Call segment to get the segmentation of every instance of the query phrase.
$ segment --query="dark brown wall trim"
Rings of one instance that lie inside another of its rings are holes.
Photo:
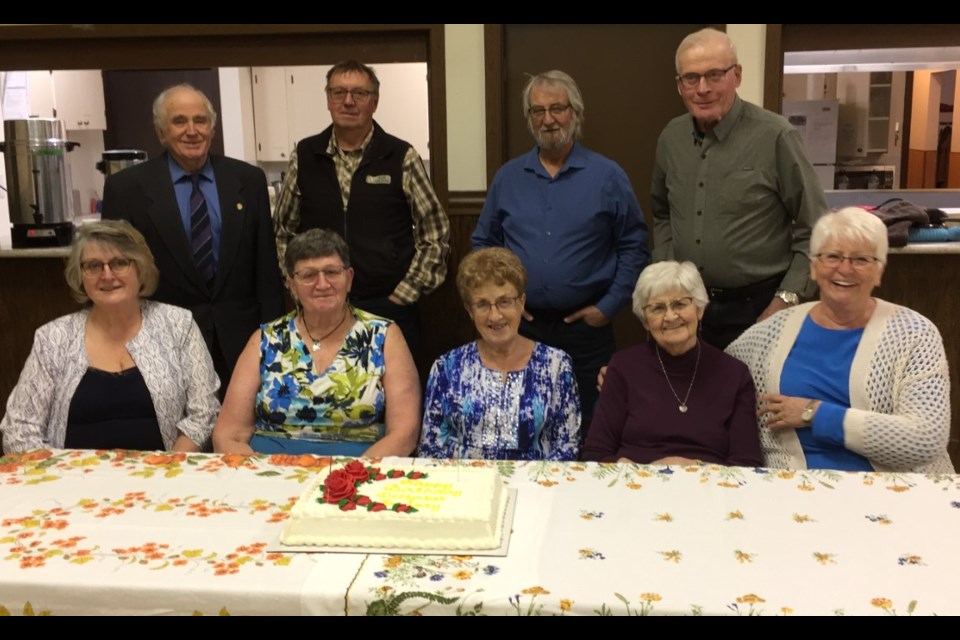
[[[776,113],[780,113],[782,105],[783,81],[783,65],[784,55],[782,39],[782,24],[766,24],[764,79],[763,107]]]
[[[485,200],[486,195],[486,191],[451,191],[449,196],[448,213],[449,217],[466,216],[476,216],[482,208]]]

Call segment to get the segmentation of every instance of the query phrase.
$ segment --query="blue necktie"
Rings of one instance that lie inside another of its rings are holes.
[[[192,174],[191,178],[193,187],[190,198],[191,246],[193,258],[208,287],[212,288],[214,280],[213,237],[209,213],[205,199],[199,185],[200,174]]]

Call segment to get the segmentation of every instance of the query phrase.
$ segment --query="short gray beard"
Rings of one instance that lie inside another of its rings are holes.
[[[541,150],[552,151],[557,151],[567,146],[574,137],[576,129],[576,124],[572,122],[570,127],[563,131],[563,135],[557,141],[547,141],[539,128],[537,129],[532,129],[532,133],[538,146]]]

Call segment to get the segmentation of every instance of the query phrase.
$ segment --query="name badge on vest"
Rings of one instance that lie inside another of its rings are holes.
[[[391,175],[367,175],[365,179],[367,184],[387,185],[391,184]]]

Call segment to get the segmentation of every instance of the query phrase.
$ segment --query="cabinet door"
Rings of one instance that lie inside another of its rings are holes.
[[[870,84],[868,73],[839,73],[837,79],[837,97],[840,103],[838,132],[837,153],[839,157],[866,157],[867,149],[868,117]]]
[[[100,70],[76,70],[72,71],[53,71],[54,96],[58,116],[64,123],[67,130],[103,130],[107,129],[102,75]]]
[[[27,75],[28,117],[50,118],[55,117],[55,110],[52,75],[50,71],[29,71]]]
[[[330,125],[331,121],[327,107],[325,89],[327,72],[330,66],[298,66],[285,68],[287,85],[286,89],[289,141],[289,148],[293,148],[302,139],[320,132]]]
[[[290,148],[289,144],[285,72],[283,67],[253,67],[253,84],[254,124],[257,152],[256,156],[258,161],[288,161]]]

